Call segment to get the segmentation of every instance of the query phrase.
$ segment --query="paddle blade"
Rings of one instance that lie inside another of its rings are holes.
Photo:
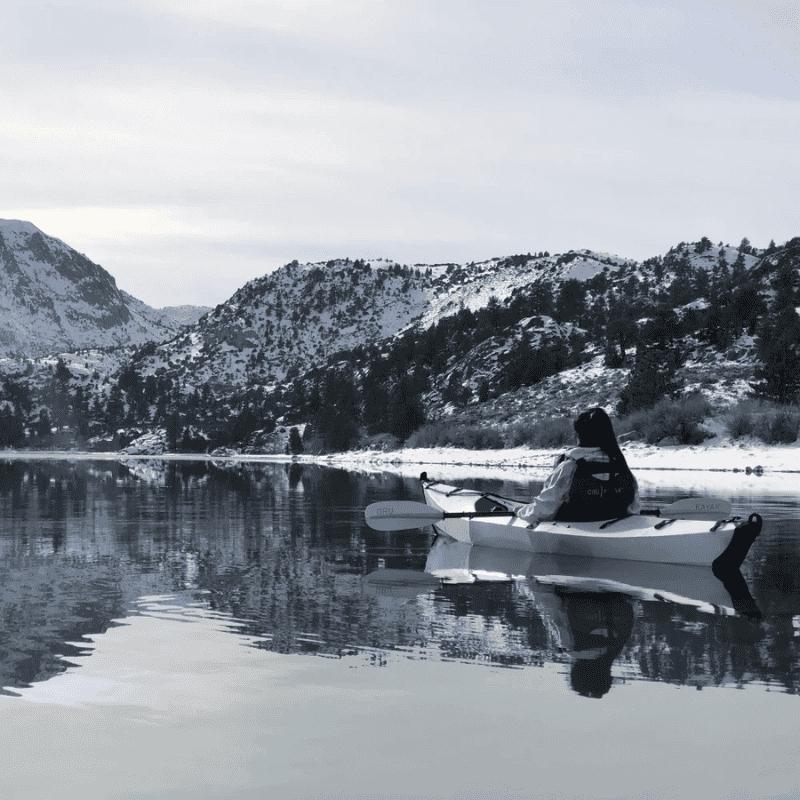
[[[671,504],[660,508],[660,516],[664,518],[701,520],[711,520],[715,521],[731,517],[732,507],[730,502],[724,499],[699,497],[682,499]]]
[[[411,501],[383,501],[371,504],[365,509],[365,518],[367,523],[372,529],[380,531],[395,531],[418,528],[440,521],[443,517],[443,513],[423,503]]]

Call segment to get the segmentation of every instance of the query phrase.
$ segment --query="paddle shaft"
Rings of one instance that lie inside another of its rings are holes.
[[[515,511],[494,511],[480,512],[476,511],[474,512],[442,512],[442,519],[451,518],[464,518],[489,517],[508,517],[515,516]]]

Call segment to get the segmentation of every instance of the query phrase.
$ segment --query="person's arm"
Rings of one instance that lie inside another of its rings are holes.
[[[566,458],[548,477],[540,493],[528,504],[517,509],[516,516],[531,524],[541,521],[553,519],[567,496],[576,467],[575,461]]]

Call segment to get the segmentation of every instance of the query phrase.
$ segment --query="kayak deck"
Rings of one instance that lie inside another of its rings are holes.
[[[514,516],[500,517],[447,518],[435,524],[436,530],[458,541],[481,546],[507,548],[545,554],[680,564],[711,565],[731,548],[736,551],[734,560],[743,559],[761,527],[761,518],[753,514],[748,521],[737,518],[716,521],[700,520],[672,520],[637,514],[618,519],[593,522],[542,521],[532,528],[523,520]],[[465,513],[488,510],[492,508],[514,510],[525,504],[501,496],[467,489],[429,480],[423,475],[422,486],[426,504],[447,513]],[[734,534],[744,529],[744,533],[737,536],[737,546],[733,546]],[[749,538],[746,548],[742,541]]]

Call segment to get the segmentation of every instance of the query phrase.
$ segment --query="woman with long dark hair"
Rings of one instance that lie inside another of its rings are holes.
[[[542,520],[593,521],[623,517],[640,511],[638,485],[628,466],[617,441],[610,418],[600,407],[587,410],[578,416],[574,424],[578,446],[569,449],[557,459],[555,469],[547,479],[541,491],[533,501],[517,510],[516,515],[534,524]]]

